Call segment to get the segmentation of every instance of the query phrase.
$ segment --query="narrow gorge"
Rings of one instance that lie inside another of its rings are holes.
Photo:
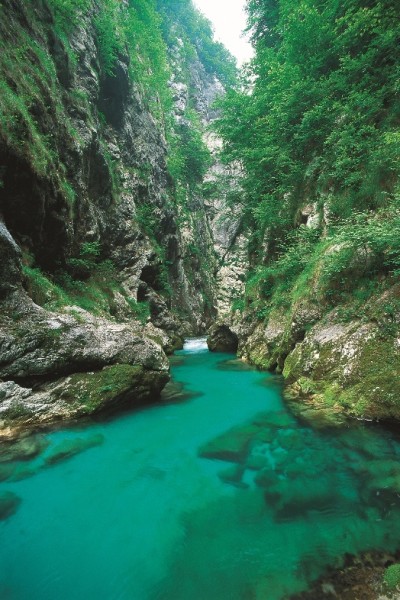
[[[78,490],[79,468],[72,477],[63,460],[77,460],[97,474],[92,487],[100,495],[101,473],[86,457],[86,449],[111,469],[121,435],[123,459],[101,504],[104,517],[124,481],[130,459],[143,488],[133,486],[131,501],[138,505],[146,492],[160,528],[161,547],[153,568],[133,562],[140,585],[135,589],[127,557],[117,559],[118,584],[90,588],[99,553],[77,593],[77,598],[167,599],[264,600],[341,598],[345,600],[396,598],[400,581],[387,567],[400,568],[398,536],[400,380],[400,111],[399,90],[400,30],[395,0],[246,0],[247,26],[255,57],[239,69],[233,56],[214,36],[212,25],[189,0],[0,0],[0,483],[0,520],[18,561],[24,541],[17,531],[27,528],[28,512],[19,515],[18,485],[39,504],[32,510],[44,515],[52,494],[39,506],[40,488],[29,482],[43,479],[47,491],[71,477],[71,490]],[[74,571],[72,552],[65,572],[46,589],[32,571],[36,599],[54,598]],[[0,579],[0,596],[28,600],[28,578],[21,586],[16,574]],[[224,558],[209,582],[201,567],[196,589],[196,560],[213,570],[219,547]],[[157,534],[143,532],[137,521],[148,557],[157,553]],[[87,483],[73,528],[84,522],[91,487]],[[129,516],[123,508],[124,521],[115,526],[120,546]],[[216,525],[227,505],[233,528]],[[338,587],[337,569],[341,569],[350,591]],[[291,531],[299,537],[288,550],[283,541]],[[229,568],[237,560],[241,567],[229,583]],[[279,548],[266,565],[270,542]],[[215,528],[217,542],[203,554]],[[84,542],[89,554],[98,532]],[[175,481],[162,458],[164,445]],[[150,523],[152,516],[144,506],[138,512]],[[167,506],[172,513],[170,529],[165,524]],[[248,553],[241,551],[241,526]],[[150,447],[140,463],[146,436]],[[304,548],[299,540],[314,531]],[[227,463],[222,471],[212,461]]]
[[[31,2],[3,2],[1,8],[2,77],[1,112],[1,298],[1,411],[3,436],[13,429],[13,424],[44,422],[85,415],[129,401],[139,404],[158,394],[168,380],[168,364],[165,354],[182,345],[184,336],[204,333],[216,317],[218,300],[217,281],[220,267],[235,240],[239,220],[226,212],[222,197],[204,191],[213,187],[214,172],[229,177],[228,170],[217,164],[217,138],[207,129],[215,114],[213,103],[236,77],[234,61],[223,47],[213,42],[211,26],[188,4],[155,7],[145,2],[135,5]],[[196,27],[204,27],[203,39],[196,41]],[[229,305],[229,290],[221,300]]]

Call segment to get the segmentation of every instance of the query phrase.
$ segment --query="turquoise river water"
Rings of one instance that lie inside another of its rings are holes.
[[[191,340],[172,360],[172,372],[175,384],[158,405],[76,427],[38,434],[34,441],[43,450],[28,457],[1,458],[10,475],[0,485],[0,493],[18,500],[14,509],[4,513],[0,522],[0,599],[9,600],[281,600],[304,589],[330,565],[339,565],[344,554],[373,549],[393,551],[400,538],[400,444],[393,434],[364,424],[336,430],[316,430],[297,421],[284,407],[277,378],[244,366],[229,355],[208,353],[203,340]]]

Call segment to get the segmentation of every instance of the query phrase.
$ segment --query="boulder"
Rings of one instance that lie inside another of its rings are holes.
[[[238,346],[238,337],[227,325],[223,324],[217,324],[211,328],[207,340],[207,344],[210,351],[215,352],[221,352],[236,353]]]

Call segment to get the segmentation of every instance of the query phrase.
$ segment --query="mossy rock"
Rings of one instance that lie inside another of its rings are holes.
[[[73,374],[69,379],[68,383],[61,388],[58,398],[68,403],[79,414],[92,414],[104,410],[127,404],[134,406],[140,405],[158,395],[168,379],[168,373],[148,371],[139,365],[118,364],[106,367],[99,372]]]
[[[340,324],[324,325],[314,331],[287,357],[283,374],[287,383],[286,394],[292,399],[302,400],[310,408],[368,419],[400,419],[400,365],[396,340],[392,335],[382,336],[374,324],[364,325],[354,322],[345,326]]]

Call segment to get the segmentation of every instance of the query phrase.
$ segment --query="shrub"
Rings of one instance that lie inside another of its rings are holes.
[[[392,590],[397,589],[400,584],[400,564],[397,563],[390,566],[386,569],[383,577],[384,581],[388,587],[388,588]]]

